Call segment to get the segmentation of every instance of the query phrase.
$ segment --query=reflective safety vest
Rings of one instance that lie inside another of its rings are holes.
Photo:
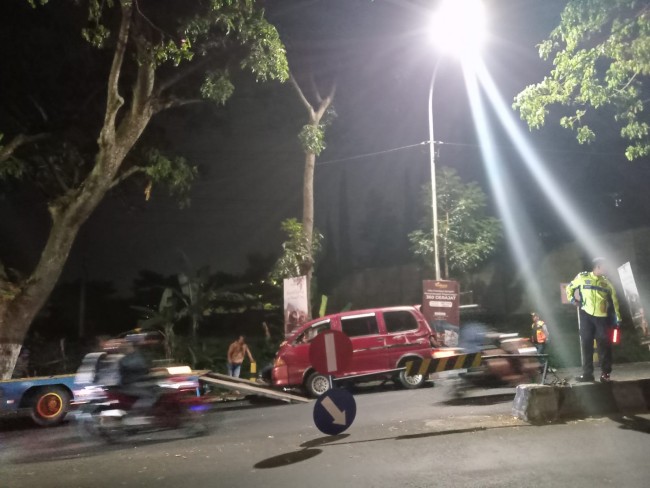
[[[597,276],[590,272],[582,272],[576,276],[573,280],[566,288],[566,295],[568,300],[572,303],[576,301],[575,292],[579,290],[580,298],[580,308],[590,315],[597,317],[607,317],[610,311],[609,306],[611,300],[616,316],[616,320],[620,322],[621,318],[618,299],[615,289],[605,276]]]
[[[541,344],[546,342],[547,336],[544,331],[545,325],[544,321],[540,320],[532,324],[533,331],[533,342]]]

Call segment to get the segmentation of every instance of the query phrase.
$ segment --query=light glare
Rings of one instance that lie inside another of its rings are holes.
[[[445,53],[461,59],[477,56],[485,39],[486,27],[486,18],[484,6],[481,0],[443,0],[439,8],[433,15],[431,35],[434,44]]]

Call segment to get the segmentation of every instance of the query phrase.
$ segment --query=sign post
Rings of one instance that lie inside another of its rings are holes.
[[[580,321],[580,307],[576,307],[578,330],[578,337],[580,354],[581,362],[581,367],[585,366],[584,365],[584,354],[582,348],[581,332]],[[570,283],[560,283],[560,295],[562,304],[571,305],[571,303],[568,299],[566,293],[566,289]],[[573,297],[577,300],[580,300],[577,289]],[[598,348],[594,347],[594,354],[597,354],[597,349]],[[594,362],[598,362],[595,359]],[[595,339],[594,342],[595,345]]]
[[[318,335],[310,344],[309,353],[311,365],[320,373],[329,377],[330,389],[318,398],[314,406],[313,417],[317,428],[322,432],[329,435],[336,435],[346,430],[352,423],[356,415],[356,404],[354,398],[348,391],[341,389],[334,389],[332,383],[332,376],[345,372],[351,360],[353,351],[352,344],[349,338],[341,331],[329,330]]]

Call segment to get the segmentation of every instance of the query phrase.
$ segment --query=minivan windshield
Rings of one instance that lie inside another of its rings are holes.
[[[318,322],[305,329],[301,334],[299,334],[293,344],[299,344],[310,343],[316,336],[325,331],[330,329],[330,319],[324,321]]]

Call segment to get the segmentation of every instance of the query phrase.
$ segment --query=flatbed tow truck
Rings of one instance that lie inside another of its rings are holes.
[[[49,426],[58,424],[63,421],[70,405],[70,401],[74,395],[74,374],[26,378],[20,378],[0,381],[0,415],[29,414],[36,424],[43,426]]]
[[[64,421],[66,415],[71,408],[71,402],[75,400],[75,374],[25,378],[20,378],[0,381],[0,416],[29,415],[38,426],[51,426],[59,424]],[[195,371],[199,378],[199,382],[221,388],[275,399],[290,403],[307,403],[309,399],[282,391],[244,379],[234,378],[210,371]]]

